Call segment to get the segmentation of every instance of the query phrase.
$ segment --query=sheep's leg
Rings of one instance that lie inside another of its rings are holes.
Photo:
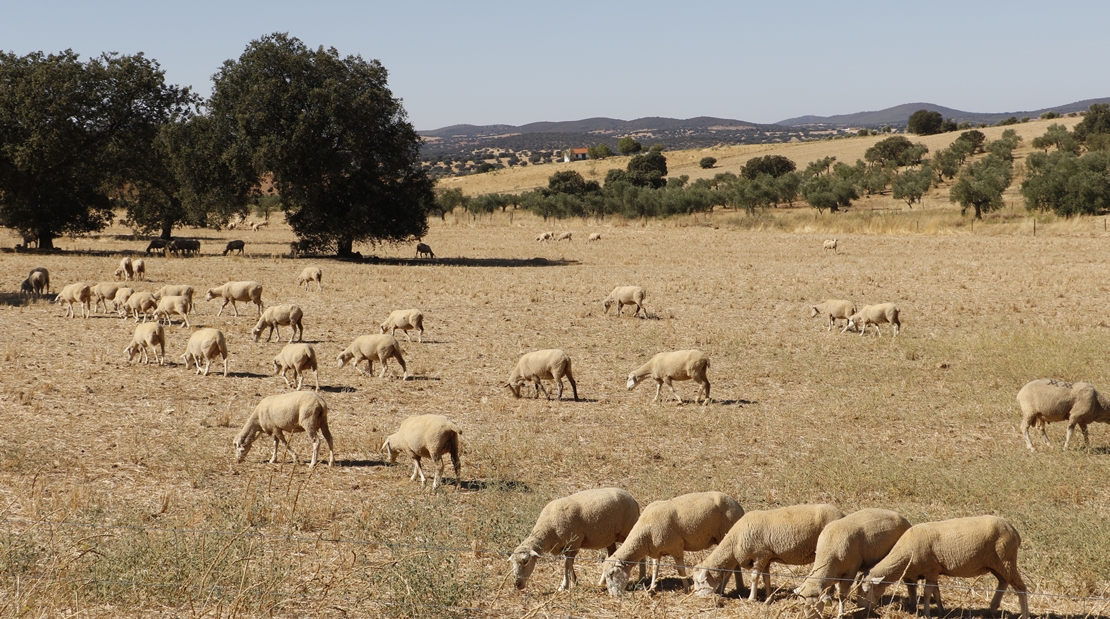
[[[576,576],[573,565],[577,552],[575,551],[568,551],[565,556],[564,565],[564,573],[562,581],[557,591],[565,591],[573,588],[576,584]]]
[[[1089,449],[1090,445],[1088,431],[1087,424],[1080,424],[1080,428],[1083,434],[1085,446]]]
[[[833,327],[835,323],[835,319],[831,315],[829,318],[829,324],[827,330],[827,332],[831,332],[831,330]]]
[[[211,361],[211,357],[206,357],[206,364],[203,373],[204,376],[207,376],[209,371]],[[199,374],[199,361],[198,359],[197,366],[198,372]]]
[[[295,464],[299,463],[297,456],[291,447],[288,441],[283,432],[280,429],[275,431],[275,434],[291,456]]]
[[[272,456],[270,462],[271,464],[276,463],[278,448],[279,441],[278,434],[275,433],[273,440]]]
[[[673,382],[669,376],[664,379],[666,384],[670,389],[672,393],[677,401],[679,405],[683,404],[681,397],[677,393],[673,386]]]
[[[675,556],[676,569],[680,577],[685,594],[690,592],[690,583],[686,573],[684,562],[683,553],[680,552],[678,556]]]
[[[418,342],[421,343],[422,343],[422,337],[424,332],[425,331],[421,328],[418,333]]]
[[[417,472],[419,474],[420,480],[422,487],[426,485],[426,477],[422,469],[420,456],[415,456],[414,461],[415,469],[413,477],[410,479],[415,480]]]
[[[1075,423],[1069,422],[1066,432],[1066,436],[1063,448],[1066,451],[1074,430],[1075,428]]]
[[[280,374],[284,381],[286,382],[287,388],[291,388],[291,384],[287,377],[287,372],[288,368],[283,367],[281,370],[281,374]]]
[[[550,396],[543,385],[541,380],[539,378],[535,378],[534,381],[537,388],[537,393],[536,397],[538,398],[539,391],[542,391],[545,397],[545,399],[550,400]]]
[[[1041,431],[1043,439],[1046,445],[1046,446],[1050,446],[1049,437],[1048,439],[1046,428],[1047,425],[1042,418],[1037,420],[1037,425]]]
[[[657,390],[655,396],[652,401],[652,403],[656,402],[659,398],[659,397],[663,383],[662,381],[657,379]]]
[[[222,312],[229,302],[225,299],[224,303],[221,305],[220,310],[219,310],[217,315],[218,317],[222,315]]]
[[[388,364],[388,357],[382,356],[379,359],[382,365],[382,368],[378,378],[383,378],[387,372]]]
[[[656,589],[658,578],[658,574],[659,560],[646,558],[643,560],[652,561],[652,569],[651,580],[648,589],[650,591],[655,591]],[[629,565],[629,572],[631,568]]]
[[[559,401],[561,401],[564,388],[563,381],[562,377],[558,377],[556,380],[558,386],[557,399]]]
[[[319,372],[317,368],[315,371],[314,369],[315,389],[317,391],[319,391]]]
[[[442,454],[433,458],[433,463],[435,467],[435,475],[433,481],[433,490],[437,489],[441,483],[442,476],[444,469],[444,462],[443,462]]]
[[[296,390],[299,391],[301,390],[303,383],[303,373],[296,369],[294,370],[295,377],[297,381],[297,386]]]

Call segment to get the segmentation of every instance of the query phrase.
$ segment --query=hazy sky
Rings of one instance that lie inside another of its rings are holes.
[[[1029,110],[1110,95],[1110,4],[1104,0],[1043,2],[914,1],[732,2],[443,2],[394,0],[390,2],[250,2],[197,0],[180,2],[98,0],[22,2],[0,2],[0,49],[21,54],[71,49],[86,57],[106,51],[144,54],[159,61],[170,82],[191,86],[204,96],[210,93],[212,76],[224,60],[237,58],[251,40],[272,32],[288,32],[312,47],[323,46],[381,61],[390,73],[389,83],[419,130],[455,124],[517,124],[603,116],[617,118],[714,116],[766,123],[806,114],[828,115],[880,109],[909,102],[930,102],[967,111],[1002,112]]]

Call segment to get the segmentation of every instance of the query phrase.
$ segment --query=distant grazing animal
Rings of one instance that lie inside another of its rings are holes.
[[[145,251],[148,254],[155,250],[164,250],[167,246],[169,241],[165,239],[159,238],[153,238],[149,243]]]
[[[85,282],[79,282],[65,286],[55,299],[55,303],[59,304],[63,303],[67,304],[68,308],[65,315],[75,319],[76,314],[73,308],[74,303],[77,303],[81,309],[83,317],[87,319],[91,313],[91,289]]]
[[[267,308],[261,315],[258,322],[252,331],[255,342],[259,341],[261,332],[268,327],[269,331],[267,338],[267,343],[276,330],[279,343],[281,338],[280,333],[280,326],[291,326],[289,344],[296,338],[303,341],[303,312],[298,305],[286,305],[274,305]]]
[[[108,302],[114,300],[116,294],[121,287],[120,283],[114,282],[100,282],[91,288],[91,294],[94,300],[93,311],[99,311],[100,306],[103,302],[105,314],[108,310]]]
[[[252,231],[256,231],[260,229],[269,225],[269,221],[263,221],[257,222],[251,224]]]
[[[214,328],[203,328],[193,333],[187,343],[186,353],[182,355],[186,371],[191,363],[195,363],[197,374],[201,374],[199,361],[204,360],[206,364],[202,373],[207,376],[211,361],[218,356],[222,357],[224,366],[224,377],[227,377],[228,369],[228,350],[223,332]]]
[[[559,349],[548,349],[528,353],[522,356],[510,374],[507,385],[516,398],[520,398],[521,385],[530,379],[535,385],[535,398],[542,390],[546,399],[551,399],[542,384],[541,379],[554,380],[558,386],[557,400],[561,400],[563,392],[563,376],[567,378],[572,388],[574,400],[578,401],[577,387],[572,372],[572,360],[565,352]]]
[[[1110,399],[1098,392],[1091,384],[1083,382],[1070,383],[1049,379],[1039,379],[1028,383],[1018,392],[1017,399],[1022,411],[1021,431],[1029,451],[1035,451],[1029,435],[1029,429],[1034,426],[1040,428],[1045,444],[1049,445],[1046,429],[1047,422],[1067,421],[1067,430],[1063,449],[1067,449],[1074,430],[1078,426],[1082,431],[1085,444],[1089,447],[1088,425],[1095,422],[1110,423]]]
[[[304,284],[306,291],[308,291],[311,282],[315,282],[318,287],[318,291],[322,291],[322,286],[321,282],[322,278],[322,272],[320,268],[315,266],[304,267],[298,277],[298,285]]]
[[[223,253],[225,257],[229,252],[234,251],[238,251],[241,256],[244,250],[245,244],[244,240],[233,240],[228,242]]]
[[[845,320],[845,325],[841,332],[847,331],[850,318],[856,311],[855,304],[849,301],[831,299],[821,303],[811,306],[811,318],[821,315],[828,317],[829,325],[827,331],[831,331],[837,320],[841,319]]]
[[[32,286],[34,293],[39,296],[50,291],[50,282],[48,270],[44,267],[37,267],[30,271],[28,278]]]
[[[564,240],[571,241],[572,239],[572,231],[567,231],[562,233],[557,237],[556,241],[560,241]]]
[[[115,278],[123,280],[130,281],[133,279],[134,273],[132,261],[130,257],[124,257],[120,263],[120,267],[115,272]]]
[[[255,303],[258,309],[258,316],[262,316],[263,303],[261,299],[262,291],[262,285],[254,281],[234,281],[208,290],[206,294],[206,302],[221,297],[224,301],[217,315],[220,316],[228,303],[232,305],[235,316],[238,316],[236,301]]]
[[[180,296],[184,297],[189,301],[189,313],[195,313],[193,303],[194,289],[188,285],[166,285],[154,292],[153,296],[155,300],[159,300],[164,296]]]
[[[427,481],[421,466],[421,458],[431,458],[435,466],[433,485],[433,491],[440,485],[444,468],[443,456],[449,453],[454,468],[457,489],[461,488],[459,449],[459,436],[462,432],[446,416],[431,414],[407,417],[401,424],[397,432],[386,438],[381,448],[391,464],[395,462],[398,454],[404,452],[413,460],[414,470],[410,479],[415,481],[419,474],[422,487]]]
[[[900,310],[894,303],[884,303],[882,304],[864,306],[856,313],[849,317],[848,328],[859,326],[861,337],[866,334],[868,326],[874,325],[878,338],[881,334],[879,324],[890,323],[893,327],[893,336],[897,337],[900,331]]]
[[[159,301],[154,311],[154,317],[156,321],[160,321],[164,319],[167,326],[172,324],[172,318],[175,314],[181,316],[183,320],[182,326],[189,327],[188,313],[190,306],[190,300],[182,296],[163,296]]]
[[[536,237],[536,241],[543,242],[545,243],[553,239],[555,235],[555,233],[551,231],[547,231],[549,232],[544,232],[540,234]]]
[[[709,404],[710,385],[706,373],[710,366],[710,360],[700,350],[682,350],[678,351],[659,353],[646,363],[629,374],[626,385],[629,392],[649,376],[657,382],[657,392],[652,402],[657,401],[662,387],[665,383],[669,387],[679,404],[683,404],[681,398],[674,389],[672,380],[693,380],[699,384],[700,388],[694,399],[696,405],[704,392],[704,405]]]
[[[591,233],[587,239],[587,243],[588,243],[601,240],[601,234],[599,233]]]
[[[190,254],[198,254],[200,249],[200,241],[193,239],[173,239],[167,244],[167,248],[171,253],[176,254],[181,253],[186,255]]]
[[[423,316],[419,309],[410,309],[408,310],[394,310],[389,316],[380,326],[380,331],[384,334],[388,328],[390,335],[395,335],[395,329],[402,329],[406,336],[407,341],[411,341],[409,334],[409,329],[416,329],[419,333],[419,340],[422,344],[422,338],[424,330],[423,323]]]
[[[823,249],[828,250],[830,249],[834,251],[834,254],[837,253],[838,239],[834,239],[830,240],[825,240],[823,244]]]
[[[133,262],[133,267],[135,279],[140,280],[145,280],[145,262],[141,259],[134,259]]]
[[[136,355],[140,356],[142,363],[147,364],[152,354],[159,365],[164,365],[165,359],[165,336],[163,327],[158,321],[136,325],[132,341],[124,351],[130,363]]]
[[[372,374],[374,360],[381,361],[382,369],[379,378],[384,377],[388,368],[388,361],[391,357],[398,362],[407,380],[408,376],[406,365],[401,353],[399,342],[392,335],[365,335],[357,337],[337,358],[340,370],[350,361],[356,371],[364,375]],[[364,372],[357,366],[362,360],[367,360],[368,370]]]
[[[316,390],[319,391],[319,373],[316,354],[313,348],[307,344],[300,343],[296,344],[287,344],[273,360],[274,373],[282,376],[288,387],[292,386],[286,375],[288,370],[292,369],[296,383],[296,390],[300,390],[302,386],[304,373],[309,369],[313,370],[315,376]]]
[[[429,245],[422,243],[418,243],[416,249],[416,258],[423,256],[430,258],[435,258],[435,256],[431,249]]]
[[[34,296],[34,290],[33,285],[29,278],[22,281],[20,285],[19,294],[21,298],[25,296],[28,298]]]
[[[619,317],[624,305],[634,305],[636,308],[633,314],[634,317],[642,310],[647,317],[647,312],[643,305],[646,293],[642,287],[636,286],[618,286],[613,290],[603,302],[604,313],[607,313],[609,308],[616,303],[617,307],[617,314]]]
[[[273,437],[273,453],[269,463],[276,463],[279,442],[283,444],[295,463],[299,461],[282,432],[294,433],[304,431],[313,442],[313,449],[310,467],[314,467],[318,460],[320,436],[326,441],[329,451],[329,467],[333,465],[334,459],[333,441],[328,426],[328,406],[322,398],[314,392],[298,391],[266,397],[260,401],[234,440],[237,462],[242,462],[257,437],[262,433]]]
[[[130,296],[123,308],[123,317],[134,313],[136,323],[140,322],[138,317],[142,314],[143,322],[146,322],[148,313],[152,312],[157,306],[157,302],[151,293],[144,291],[137,291]]]

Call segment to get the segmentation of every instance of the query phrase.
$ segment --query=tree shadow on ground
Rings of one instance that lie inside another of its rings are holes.
[[[539,267],[568,266],[580,264],[577,260],[559,259],[554,260],[540,257],[530,258],[467,258],[463,257],[426,259],[382,258],[375,256],[369,256],[362,259],[362,263],[399,266],[441,265],[450,266],[479,267]]]

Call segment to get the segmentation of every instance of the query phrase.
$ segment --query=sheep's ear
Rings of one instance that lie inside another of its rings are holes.
[[[883,581],[881,577],[876,577],[869,579],[869,582],[873,585],[878,585],[882,583]]]
[[[533,557],[537,557],[537,558],[541,557],[541,554],[536,551],[533,548],[530,552],[530,555]]]

